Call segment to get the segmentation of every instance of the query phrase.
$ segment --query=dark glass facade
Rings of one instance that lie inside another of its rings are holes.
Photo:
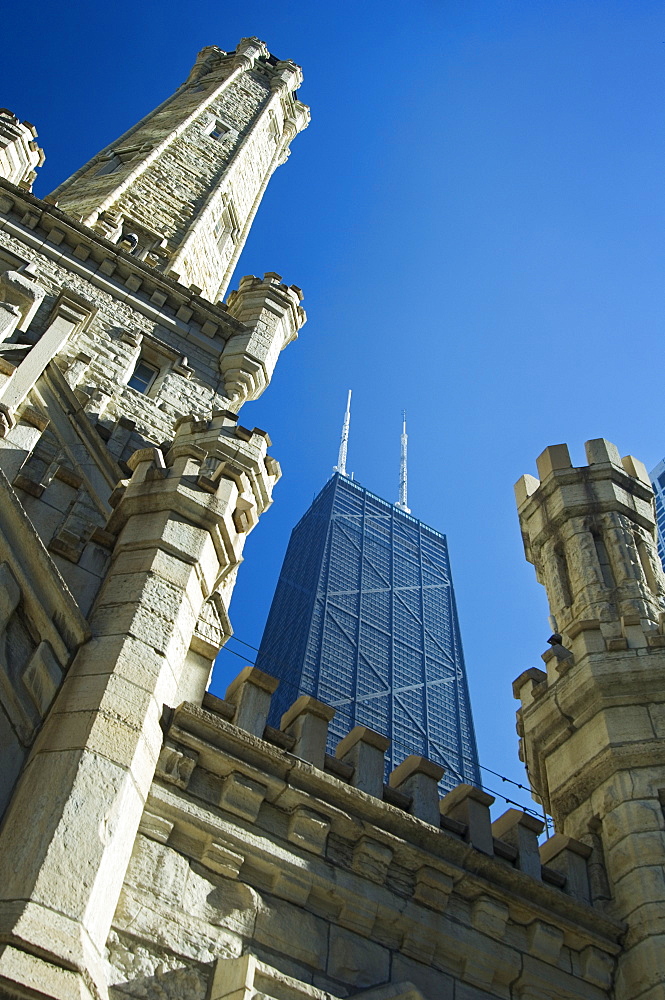
[[[391,741],[386,763],[389,771],[411,753],[428,757],[447,768],[441,788],[451,788],[462,781],[481,784],[446,537],[340,474],[333,475],[292,533],[256,662],[261,669],[282,681],[273,698],[272,724],[277,725],[282,714],[300,694],[309,694],[337,709],[330,727],[329,753],[354,725],[364,725],[387,736]]]
[[[657,537],[658,551],[664,570],[665,568],[665,459],[663,459],[650,474],[650,477],[655,495],[655,502],[657,526]]]

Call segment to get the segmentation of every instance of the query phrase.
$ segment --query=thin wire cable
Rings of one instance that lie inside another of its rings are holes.
[[[230,638],[255,651],[259,652],[258,648],[240,639],[237,636],[233,635]],[[226,647],[221,647],[224,648]]]

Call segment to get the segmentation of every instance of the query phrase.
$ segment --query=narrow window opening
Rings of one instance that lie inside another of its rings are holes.
[[[96,171],[96,175],[101,175],[113,173],[119,170],[128,163],[135,158],[141,147],[136,146],[122,149],[113,150],[112,154],[106,159]]]
[[[159,373],[159,369],[141,360],[140,359],[132,375],[127,384],[136,391],[145,394],[149,391]]]
[[[209,127],[207,132],[208,136],[214,140],[221,140],[229,132],[229,128],[222,123],[219,119],[215,119]]]
[[[240,235],[240,230],[236,214],[233,205],[229,202],[223,209],[221,216],[215,225],[214,230],[214,235],[220,256],[225,260],[231,256]]]
[[[658,593],[658,586],[653,566],[650,560],[644,539],[637,535],[635,538],[641,566],[648,586],[652,593]]]
[[[616,585],[609,556],[603,539],[598,533],[592,531],[593,538],[597,556],[601,571],[604,584],[609,588],[615,588]]]
[[[271,109],[269,119],[268,130],[270,135],[273,140],[278,141],[280,137],[280,131],[278,122],[275,114]]]
[[[594,902],[611,900],[612,895],[607,875],[605,856],[602,833],[602,824],[599,817],[594,817],[589,824],[589,835],[587,843],[591,848],[592,852],[587,862],[587,869],[592,900]]]
[[[566,557],[562,546],[560,545],[555,547],[554,551],[555,563],[564,606],[570,606],[572,603],[572,592]]]
[[[144,260],[152,253],[162,245],[162,240],[159,235],[147,229],[131,219],[125,219],[117,245],[123,250],[140,260]]]

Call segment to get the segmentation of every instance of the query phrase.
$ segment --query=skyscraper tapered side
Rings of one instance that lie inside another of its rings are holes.
[[[292,533],[256,664],[282,681],[273,700],[273,723],[300,694],[310,694],[337,709],[330,727],[330,750],[355,725],[365,725],[391,738],[387,761],[389,770],[410,754],[425,755],[446,767],[445,786],[450,788],[463,781],[479,785],[479,768],[461,642],[445,536],[337,473],[331,478]]]

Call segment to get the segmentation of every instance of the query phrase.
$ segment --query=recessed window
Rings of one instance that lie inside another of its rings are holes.
[[[229,129],[219,120],[215,119],[208,128],[207,134],[214,140],[220,140],[228,133]]]
[[[231,246],[235,246],[240,235],[240,230],[236,213],[232,203],[228,202],[224,207],[220,217],[214,227],[214,236],[221,256],[223,257],[230,249],[227,245],[231,240]]]
[[[123,250],[140,260],[144,260],[149,254],[161,245],[163,241],[158,233],[150,231],[139,223],[129,218],[125,218],[122,228],[122,232],[117,241],[117,245]]]
[[[106,159],[96,171],[97,176],[116,172],[136,157],[141,147],[135,146],[113,150],[112,154]]]
[[[148,392],[159,373],[159,369],[141,360],[140,360],[137,365],[132,376],[129,380],[127,384],[136,391],[144,394]]]

